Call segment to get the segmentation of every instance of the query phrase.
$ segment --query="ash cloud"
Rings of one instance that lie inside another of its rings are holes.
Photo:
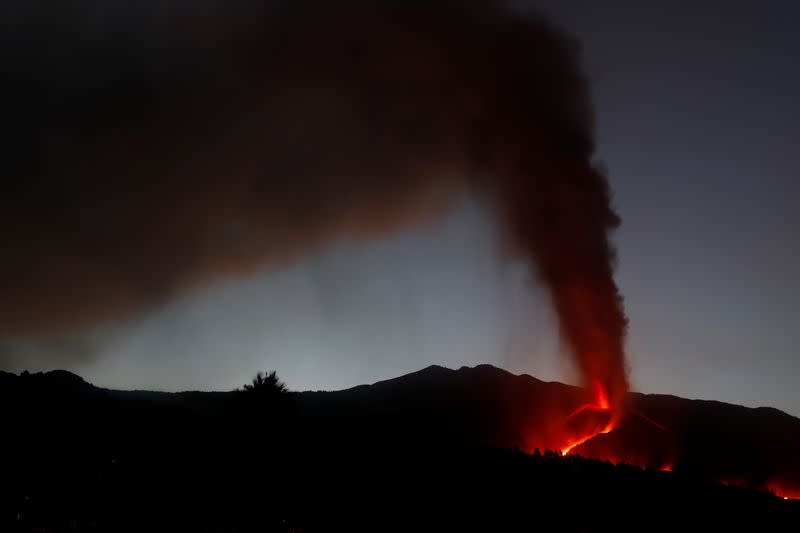
[[[541,17],[517,13],[504,1],[269,1],[258,3],[147,4],[84,4],[77,8],[53,1],[6,7],[2,63],[8,80],[5,99],[12,111],[4,127],[3,159],[11,184],[4,192],[2,214],[4,260],[0,266],[0,332],[9,335],[36,335],[81,328],[137,313],[200,284],[291,261],[335,238],[375,238],[441,215],[462,193],[476,194],[498,215],[511,251],[528,260],[550,292],[563,334],[588,384],[599,380],[619,402],[627,388],[623,348],[626,322],[613,274],[614,252],[607,235],[617,224],[605,175],[593,165],[592,109],[576,43]]]

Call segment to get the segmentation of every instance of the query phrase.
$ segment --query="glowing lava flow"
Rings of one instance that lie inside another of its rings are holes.
[[[796,487],[789,487],[784,485],[779,482],[773,481],[766,483],[765,485],[753,484],[743,480],[717,479],[716,481],[722,485],[748,488],[767,492],[788,501],[800,501],[800,490]]]
[[[595,380],[594,385],[596,397],[594,403],[587,403],[579,407],[569,415],[568,420],[574,420],[579,414],[592,412],[602,414],[608,417],[608,422],[601,426],[601,429],[594,428],[582,433],[579,437],[570,440],[568,444],[561,449],[562,456],[565,456],[574,448],[587,441],[597,435],[610,432],[616,425],[616,420],[610,405],[607,392],[599,380]]]
[[[800,491],[796,487],[793,489],[786,487],[779,483],[775,482],[771,482],[767,484],[766,489],[771,492],[777,496],[782,498],[785,500],[796,500],[800,501]]]

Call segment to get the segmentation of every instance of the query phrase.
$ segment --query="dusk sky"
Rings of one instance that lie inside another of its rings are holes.
[[[622,226],[611,235],[619,253],[616,276],[630,320],[627,353],[632,390],[758,406],[773,406],[800,416],[800,310],[799,180],[800,95],[800,7],[791,2],[554,1],[517,3],[522,11],[536,6],[581,43],[596,116],[597,159],[605,164]],[[506,258],[495,220],[479,200],[465,194],[447,214],[377,239],[339,238],[293,261],[217,280],[131,315],[55,334],[3,333],[0,369],[18,372],[65,368],[98,385],[113,388],[174,390],[197,389],[228,390],[247,382],[257,370],[276,370],[292,389],[338,389],[398,376],[437,363],[451,368],[486,363],[545,379],[576,383],[576,373],[563,351],[549,297],[520,260]]]

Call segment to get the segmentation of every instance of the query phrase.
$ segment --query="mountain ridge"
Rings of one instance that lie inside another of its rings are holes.
[[[538,385],[562,387],[575,392],[584,391],[582,387],[558,381],[545,381],[526,373],[515,374],[510,371],[485,363],[472,366],[463,365],[456,369],[436,364],[432,364],[419,370],[395,377],[336,390],[314,390],[290,391],[295,394],[341,393],[358,390],[364,390],[370,387],[392,386],[420,379],[427,381],[444,377],[458,377],[467,374],[479,375],[484,378],[492,376],[503,378],[529,380]],[[234,391],[189,389],[176,391],[165,391],[142,388],[130,389],[118,389],[98,386],[86,380],[78,374],[64,369],[55,369],[47,371],[31,372],[24,371],[18,374],[6,371],[0,371],[0,380],[30,379],[37,385],[68,387],[78,390],[82,387],[87,390],[102,391],[113,393],[134,393],[160,395],[215,394],[225,394]],[[638,391],[630,391],[627,396],[634,400],[638,398],[657,400],[688,402],[718,406],[731,406],[748,410],[769,412],[782,415],[798,422],[800,418],[773,406],[762,406],[752,407],[724,401],[695,398],[688,398],[666,393],[649,393]]]
[[[329,457],[390,456],[426,456],[432,452],[452,454],[481,449],[516,449],[529,454],[548,449],[559,456],[564,444],[564,425],[576,408],[593,399],[590,391],[557,382],[545,382],[527,374],[517,375],[490,365],[454,369],[433,365],[399,377],[337,391],[310,391],[290,393],[291,410],[279,413],[274,406],[247,401],[247,395],[230,392],[180,392],[126,391],[99,388],[67,371],[17,375],[0,374],[0,414],[17,433],[8,456],[27,455],[34,465],[41,457],[56,454],[52,460],[63,466],[75,452],[92,457],[145,455],[155,457],[185,453],[183,442],[206,442],[208,446],[229,447],[230,435],[242,431],[263,433],[255,419],[268,426],[280,423],[313,467],[325,471]],[[734,483],[800,498],[800,419],[774,408],[754,408],[706,400],[690,400],[671,395],[630,393],[630,415],[616,428],[576,446],[568,453],[611,462],[674,471],[676,475]],[[71,442],[63,451],[52,447],[51,442],[63,442],[62,435],[69,435]]]

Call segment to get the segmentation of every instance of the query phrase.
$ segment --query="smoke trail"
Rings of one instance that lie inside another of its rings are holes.
[[[196,8],[99,3],[54,11],[30,6],[8,10],[2,60],[14,109],[4,130],[5,172],[14,178],[1,215],[6,260],[0,267],[0,331],[17,334],[72,328],[131,313],[222,275],[238,275],[296,258],[319,245],[341,237],[373,238],[440,214],[465,190],[482,197],[496,212],[512,249],[528,260],[549,289],[562,331],[588,384],[601,383],[616,406],[627,388],[623,349],[626,322],[613,276],[614,253],[607,235],[617,224],[605,176],[593,166],[592,112],[576,44],[542,18],[518,13],[500,1],[273,1],[222,8],[212,2]]]

